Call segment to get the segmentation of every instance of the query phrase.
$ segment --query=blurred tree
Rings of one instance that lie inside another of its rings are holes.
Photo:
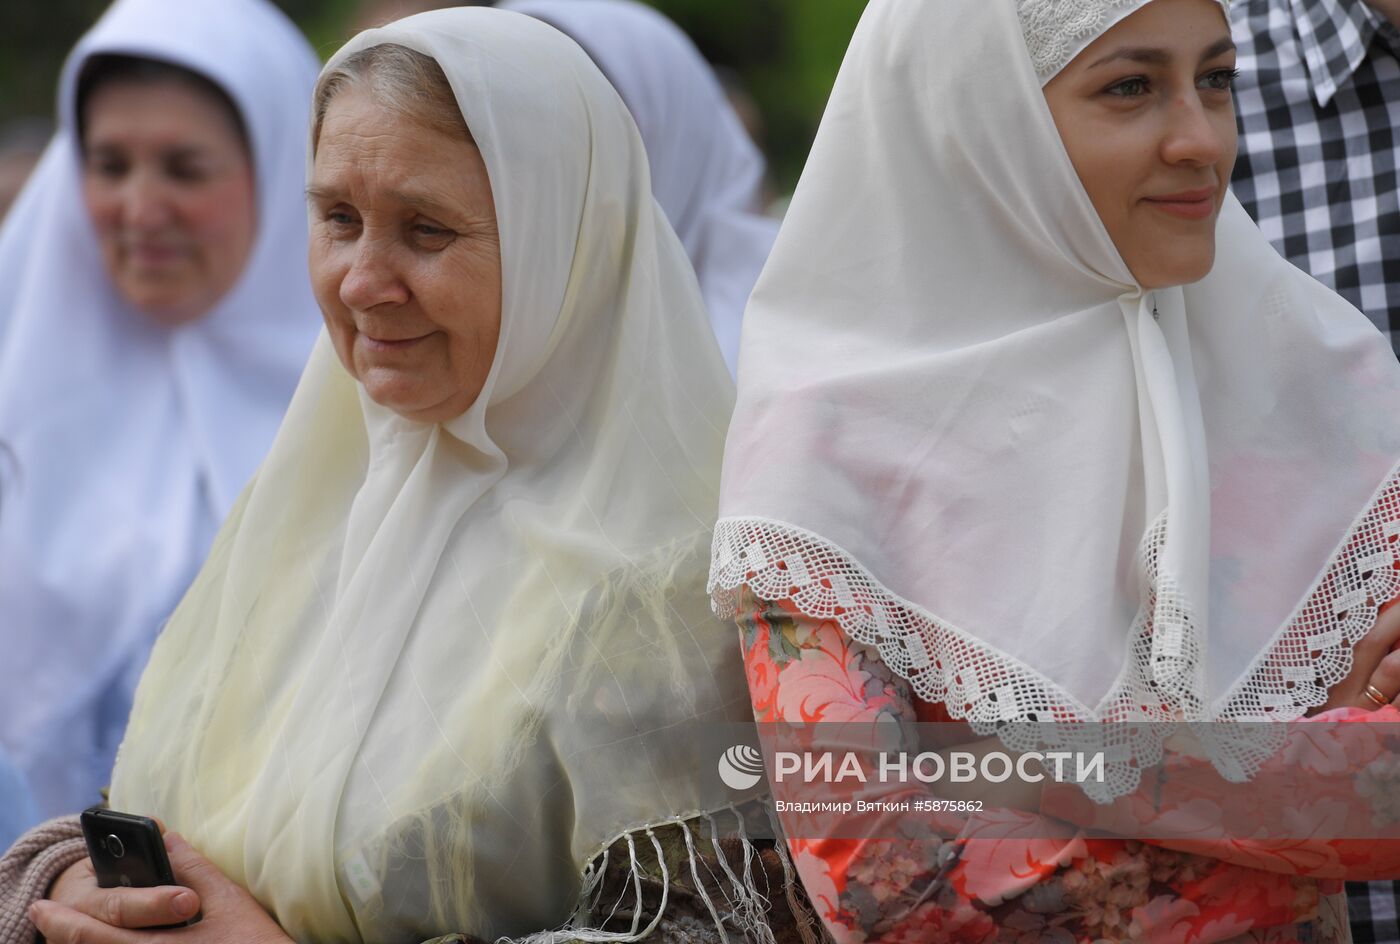
[[[762,112],[766,133],[763,143],[775,184],[783,193],[790,193],[801,170],[842,59],[867,0],[645,0],[671,17],[691,36],[707,59],[737,75]]]
[[[761,111],[773,177],[778,189],[788,193],[796,181],[850,37],[867,0],[645,0],[671,17],[692,36],[704,55],[742,85]],[[55,83],[63,60],[71,46],[104,9],[109,0],[0,0],[0,123],[24,116],[53,114]],[[273,0],[301,26],[323,59],[349,37],[364,0]]]

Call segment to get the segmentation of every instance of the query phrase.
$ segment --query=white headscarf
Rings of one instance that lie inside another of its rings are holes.
[[[305,272],[306,234],[304,179],[307,101],[318,61],[293,24],[265,0],[119,0],[81,40],[64,66],[59,95],[60,129],[0,233],[0,393],[0,442],[10,449],[0,499],[0,739],[29,774],[46,813],[68,812],[99,800],[128,706],[131,689],[121,675],[139,667],[157,631],[195,574],[215,531],[269,445],[321,322]],[[236,286],[202,319],[175,329],[163,329],[120,299],[106,272],[81,193],[75,88],[83,63],[96,54],[125,54],[170,62],[205,76],[228,94],[241,114],[250,141],[257,192],[257,240]]]
[[[761,214],[760,201],[765,167],[762,155],[747,134],[708,63],[685,34],[660,12],[631,0],[505,0],[497,6],[542,19],[570,36],[586,50],[617,90],[634,117],[645,144],[651,171],[653,192],[686,249],[695,268],[715,332],[732,375],[737,371],[740,330],[744,308],[777,234],[778,222]]]
[[[769,599],[791,599],[810,617],[835,617],[853,638],[868,643],[925,698],[988,731],[1011,721],[1070,719],[1293,719],[1322,702],[1350,665],[1350,648],[1397,589],[1394,539],[1400,519],[1400,366],[1363,314],[1276,255],[1232,196],[1221,212],[1215,270],[1197,284],[1145,293],[1135,283],[1097,215],[1058,137],[1012,3],[956,0],[936,4],[873,0],[860,22],[780,238],[747,312],[738,406],[729,436],[712,574],[718,607],[731,612],[740,584]],[[1161,746],[1147,735],[1110,766],[1107,792],[1124,793]],[[1229,775],[1248,774],[1249,760],[1216,757]],[[1081,0],[1058,4],[1072,13],[1095,5]],[[1121,13],[1145,5],[1098,2]]]
[[[500,342],[481,396],[465,414],[437,426],[409,422],[370,401],[321,338],[269,456],[151,656],[113,780],[113,804],[159,815],[259,899],[294,938],[311,941],[410,941],[461,930],[486,939],[554,927],[571,914],[586,864],[619,834],[725,807],[731,797],[699,743],[702,723],[752,719],[732,628],[710,614],[704,576],[732,389],[684,251],[650,193],[644,148],[622,101],[576,43],[540,22],[511,12],[473,8],[432,11],[357,36],[326,67],[377,44],[398,43],[433,57],[445,71],[489,173],[501,238],[503,304]]]

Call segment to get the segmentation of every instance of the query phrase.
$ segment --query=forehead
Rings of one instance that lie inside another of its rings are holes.
[[[85,104],[83,124],[88,141],[139,137],[165,143],[193,145],[235,146],[242,150],[239,134],[221,105],[204,92],[178,81],[114,80],[95,88]]]
[[[478,149],[472,143],[437,130],[383,105],[364,92],[352,87],[337,94],[329,103],[316,144],[309,189],[314,197],[401,202],[405,196],[433,200],[465,211],[491,202],[491,189],[485,165]]]
[[[1230,35],[1229,20],[1218,0],[1153,0],[1116,24],[1087,47],[1086,52],[1126,42],[1194,53],[1197,46],[1207,45]]]

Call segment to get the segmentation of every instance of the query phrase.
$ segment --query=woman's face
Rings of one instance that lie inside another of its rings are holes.
[[[478,397],[493,361],[500,329],[502,296],[500,250],[492,192],[482,156],[473,144],[397,115],[351,86],[337,94],[328,107],[317,143],[309,194],[312,213],[310,264],[313,287],[338,355],[348,371],[363,384],[373,401],[419,422],[443,422],[464,413]]]
[[[1045,95],[1068,154],[1112,240],[1138,283],[1146,289],[1193,283],[1208,274],[1214,263],[1216,222],[1236,158],[1237,136],[1231,91],[1236,54],[1225,18],[1216,0],[1154,0],[1103,34],[1045,86]]]
[[[162,324],[175,327],[206,314],[233,286],[247,263],[256,237],[256,195],[253,168],[242,137],[221,104],[200,91],[176,81],[115,81],[96,87],[84,105],[83,194],[110,278],[121,297]]]

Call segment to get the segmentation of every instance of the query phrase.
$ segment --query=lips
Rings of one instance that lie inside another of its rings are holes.
[[[130,243],[123,247],[127,259],[138,266],[153,268],[168,266],[182,261],[187,255],[186,250],[178,245],[147,243]]]
[[[1196,220],[1207,218],[1215,212],[1217,189],[1212,187],[1146,198],[1144,202],[1175,216]]]
[[[364,346],[373,351],[386,352],[401,351],[409,348],[427,339],[433,333],[407,338],[378,338],[362,332],[358,335]]]

